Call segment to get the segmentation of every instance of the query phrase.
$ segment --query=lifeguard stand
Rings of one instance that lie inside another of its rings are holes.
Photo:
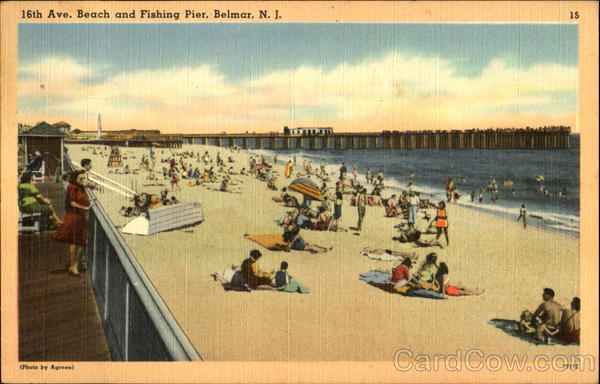
[[[110,156],[109,157],[107,166],[110,168],[120,168],[123,166],[121,156],[118,147],[114,146],[116,147],[112,147]]]

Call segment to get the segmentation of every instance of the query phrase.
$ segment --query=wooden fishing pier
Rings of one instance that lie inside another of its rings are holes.
[[[506,129],[434,131],[386,131],[375,133],[352,133],[306,134],[302,135],[281,133],[211,134],[182,134],[182,144],[200,144],[227,147],[236,146],[246,149],[267,149],[271,150],[302,149],[319,150],[323,149],[350,150],[385,149],[391,150],[400,149],[428,149],[439,150],[462,149],[568,149],[570,145],[570,127],[546,127],[535,129],[530,128],[520,129]]]
[[[78,139],[68,139],[64,142],[75,144],[96,144],[125,147],[146,147],[155,146],[165,148],[181,148],[182,144],[199,144],[226,147],[236,146],[246,149],[258,149],[281,150],[293,149],[320,150],[330,149],[339,150],[369,150],[374,149],[399,150],[416,150],[421,149],[438,150],[497,149],[570,149],[570,127],[562,126],[535,128],[505,129],[430,131],[399,131],[334,133],[332,128],[304,129],[303,134],[294,133],[298,129],[286,129],[282,132],[258,133],[224,133],[176,134],[162,134],[158,131],[136,131],[132,134],[105,134],[99,139],[84,140]]]

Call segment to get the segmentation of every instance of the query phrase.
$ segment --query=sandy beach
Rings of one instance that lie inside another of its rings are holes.
[[[393,360],[397,350],[406,349],[417,355],[452,354],[477,349],[488,355],[577,354],[578,346],[537,346],[511,336],[486,323],[493,318],[516,319],[524,309],[534,310],[541,301],[542,289],[548,286],[556,291],[556,300],[567,307],[573,296],[579,296],[578,239],[532,227],[525,228],[518,222],[452,204],[448,206],[450,247],[423,248],[391,240],[400,233],[395,227],[400,219],[385,217],[384,207],[367,207],[362,233],[302,230],[302,235],[308,242],[334,248],[324,255],[297,251],[285,252],[270,251],[244,238],[245,234],[282,234],[276,221],[289,209],[271,199],[280,193],[269,189],[264,183],[251,176],[234,176],[240,193],[221,192],[202,186],[188,186],[186,178],[180,181],[181,190],[173,193],[182,202],[201,202],[206,222],[188,228],[146,236],[122,235],[161,296],[203,359],[209,360]],[[423,262],[427,253],[436,252],[439,260],[448,264],[451,283],[485,289],[485,295],[437,300],[406,297],[385,292],[359,280],[359,274],[373,269],[390,270],[393,263],[372,260],[360,254],[365,247],[417,252],[419,259],[413,271]],[[239,265],[253,248],[264,253],[259,265],[266,271],[278,270],[282,260],[289,262],[289,273],[311,290],[310,294],[291,294],[268,291],[239,292],[227,291],[210,277],[211,272],[221,273],[227,264]],[[156,148],[158,181],[147,180],[147,171],[141,169],[137,175],[115,175],[106,167],[108,159],[84,150],[78,145],[69,145],[69,154],[76,163],[85,157],[92,159],[94,171],[141,192],[156,193],[166,188],[171,190],[169,180],[163,179],[161,157],[171,157],[171,150]],[[132,204],[122,196],[107,190],[96,196],[118,229],[131,220],[118,214],[120,207]],[[224,159],[232,155],[234,171],[248,167],[249,152],[232,153],[225,148],[196,145],[186,145],[174,152],[207,150],[212,158],[219,152]],[[120,148],[131,170],[138,168],[142,155],[148,155],[148,148]],[[344,202],[341,226],[347,229],[357,224],[357,208],[350,206],[348,196]],[[280,175],[275,185],[280,189],[294,179],[283,178],[283,166],[288,159],[281,156],[276,167]],[[184,161],[197,166],[196,158]],[[384,190],[383,197],[389,197],[391,192]],[[209,188],[218,189],[218,182]],[[338,173],[331,167],[327,171]]]

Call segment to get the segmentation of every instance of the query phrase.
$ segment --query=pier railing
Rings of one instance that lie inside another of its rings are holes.
[[[144,272],[131,251],[100,204],[94,204],[88,212],[87,229],[87,247],[86,251],[87,269],[90,275],[112,360],[119,361],[193,361],[202,360]],[[70,171],[74,169],[67,153],[63,162]],[[87,190],[91,201],[97,201],[93,191]]]

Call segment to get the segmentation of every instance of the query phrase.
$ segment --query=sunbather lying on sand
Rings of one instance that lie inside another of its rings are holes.
[[[440,242],[435,239],[431,239],[431,240],[424,241],[418,240],[414,241],[415,244],[420,247],[436,247],[443,248],[443,247]]]
[[[441,294],[445,298],[449,296],[481,295],[486,291],[479,289],[472,289],[455,285],[449,285],[449,271],[448,267],[445,262],[440,263],[433,282],[430,287],[426,288],[437,292]],[[420,286],[422,289],[426,287],[425,283],[421,283]]]
[[[387,249],[374,249],[367,247],[363,249],[362,254],[363,255],[373,259],[381,260],[386,261],[390,261],[404,259],[410,259],[414,261],[418,259],[418,257],[415,252],[403,252],[395,251]]]
[[[223,288],[227,291],[230,290],[247,291],[251,291],[250,287],[244,282],[241,272],[240,266],[229,265],[225,267],[222,276],[217,273],[211,274],[214,280],[222,284]]]
[[[284,230],[283,239],[286,244],[285,251],[295,250],[302,251],[308,251],[312,253],[324,253],[330,251],[333,247],[328,248],[306,242],[300,235],[300,227],[294,224],[291,224]]]

